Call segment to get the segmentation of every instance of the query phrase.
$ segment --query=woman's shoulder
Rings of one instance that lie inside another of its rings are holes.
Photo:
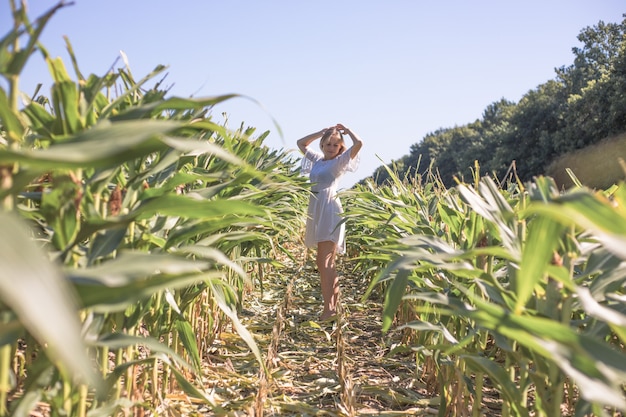
[[[354,172],[357,168],[359,164],[360,159],[358,155],[354,158],[350,157],[352,156],[351,155],[350,148],[334,159],[336,169],[342,172],[351,171],[349,172]]]
[[[345,164],[345,163],[349,163],[349,162],[351,159],[351,148],[350,148],[346,150],[340,155],[336,158],[335,159]]]
[[[320,153],[313,150],[309,148],[307,148],[305,154],[305,158],[306,158],[314,162],[323,159],[323,154]]]

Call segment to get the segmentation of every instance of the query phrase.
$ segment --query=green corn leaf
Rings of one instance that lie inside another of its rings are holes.
[[[77,205],[79,204],[78,197],[80,191],[79,186],[68,176],[60,175],[55,178],[55,186],[50,192],[42,193],[41,211],[52,231],[52,241],[55,247],[61,251],[65,250],[78,234],[80,225]]]
[[[122,333],[106,333],[101,335],[95,340],[89,341],[89,345],[97,347],[106,347],[112,350],[116,350],[123,349],[130,346],[144,346],[148,348],[153,356],[157,356],[157,354],[163,354],[172,359],[178,365],[187,369],[192,369],[191,365],[173,350],[153,337],[134,336]]]
[[[105,257],[117,250],[124,239],[127,231],[125,227],[117,228],[106,230],[98,234],[93,238],[88,255],[89,264],[91,265],[96,259]]]
[[[198,245],[186,246],[178,248],[178,252],[194,255],[194,259],[201,259],[208,260],[227,267],[236,273],[242,278],[246,279],[247,275],[243,268],[237,263],[233,261],[221,251],[212,247],[206,246],[206,243],[202,243]]]
[[[480,300],[467,292],[476,306],[475,310],[467,311],[466,314],[479,325],[513,340],[556,364],[564,372],[578,384],[582,396],[589,401],[601,403],[626,410],[626,403],[621,390],[621,384],[626,378],[626,354],[618,351],[596,337],[584,335],[561,323],[541,317],[525,316],[511,314],[492,304]]]
[[[610,201],[598,194],[594,195],[585,191],[576,191],[556,199],[553,204],[532,205],[527,210],[527,214],[542,214],[548,216],[566,225],[576,224],[582,228],[594,233],[607,249],[621,258],[626,260],[626,216],[619,207],[614,207]]]
[[[171,254],[151,254],[147,252],[127,250],[121,253],[114,259],[90,268],[66,268],[66,273],[79,281],[113,287],[127,285],[137,280],[161,274],[174,275],[179,275],[202,271],[210,267],[210,263],[202,260],[198,261]]]
[[[174,246],[179,242],[183,242],[194,236],[198,236],[215,231],[234,224],[248,224],[253,227],[266,223],[266,208],[245,201],[231,200],[208,200],[198,199],[188,195],[177,195],[169,194],[144,201],[139,207],[125,216],[103,218],[89,218],[82,225],[76,241],[80,241],[89,238],[92,234],[111,229],[124,228],[136,220],[149,219],[156,215],[168,215],[176,217],[184,217],[188,219],[197,219],[198,223],[190,222],[169,232],[166,248]]]
[[[409,275],[412,271],[400,268],[386,292],[383,310],[382,327],[383,333],[389,330],[393,321],[396,312],[405,293]]]
[[[604,323],[608,324],[617,332],[624,343],[624,335],[626,335],[626,315],[623,314],[616,310],[603,305],[594,299],[589,289],[583,287],[579,287],[577,292],[583,308],[588,315]]]
[[[5,89],[0,88],[0,124],[3,128],[3,130],[11,141],[16,142],[20,142],[23,140],[24,128],[20,119],[20,115],[13,112],[12,107],[4,90]]]
[[[9,149],[0,149],[0,162],[19,162],[27,165],[31,164],[40,169],[45,169],[118,166],[122,162],[146,155],[151,152],[167,148],[163,142],[156,137],[180,127],[180,123],[168,121],[138,120],[131,122],[120,122],[113,124],[107,122],[101,123],[93,128],[75,135],[71,140],[67,140],[45,149],[34,150],[24,149],[15,150]]]
[[[517,258],[521,256],[521,245],[515,227],[516,224],[515,215],[511,206],[504,198],[496,186],[491,179],[486,178],[480,183],[478,192],[464,185],[460,185],[457,187],[462,197],[476,213],[497,227],[499,234],[499,238],[504,246]]]
[[[20,75],[28,59],[32,54],[38,44],[40,35],[48,22],[58,9],[67,6],[64,2],[60,2],[37,19],[34,24],[30,23],[24,8],[20,9],[16,15],[16,23],[22,25],[26,23],[33,29],[28,32],[29,36],[25,47],[17,51],[12,50],[14,38],[23,34],[16,31],[10,31],[8,35],[0,41],[0,48],[2,51],[0,62],[0,72],[9,74]],[[11,53],[8,53],[8,49],[11,49]],[[39,44],[39,48],[42,48]]]
[[[44,107],[39,102],[29,101],[23,110],[25,115],[27,116],[31,123],[31,128],[40,134],[46,137],[49,137],[53,135],[53,129],[57,119],[52,114],[48,113]]]
[[[266,213],[264,208],[244,201],[230,200],[208,200],[197,198],[192,194],[183,195],[167,194],[160,197],[149,199],[145,201],[131,214],[138,219],[149,218],[156,214],[185,217],[191,219],[209,219],[214,217],[218,219],[224,216],[262,216]]]
[[[194,366],[195,371],[199,374],[202,372],[202,363],[196,341],[196,336],[194,330],[191,325],[187,320],[177,319],[175,323],[176,332],[179,336],[179,340],[181,341]]]
[[[46,61],[50,72],[56,84],[61,84],[67,82],[72,82],[72,79],[67,71],[67,70],[63,61],[60,57],[53,58],[48,55]],[[65,102],[61,101],[57,103],[61,105]]]
[[[546,276],[546,270],[553,257],[553,254],[559,243],[561,238],[561,233],[564,227],[559,223],[549,218],[543,217],[533,218],[527,227],[528,233],[522,251],[522,258],[516,280],[517,301],[515,307],[516,314],[519,314],[530,298],[535,288]]]
[[[421,333],[426,332],[436,332],[441,333],[447,342],[454,345],[458,344],[459,342],[442,323],[432,324],[434,323],[419,321],[417,320],[398,327],[398,330],[401,330],[405,328],[409,328],[416,331]]]
[[[522,390],[515,385],[511,379],[508,371],[488,358],[471,355],[461,355],[461,357],[475,372],[484,372],[494,381],[498,387],[498,391],[507,399],[508,403],[513,409],[517,416],[524,417],[530,416],[522,400],[523,396]]]
[[[188,274],[176,276],[160,275],[144,279],[138,279],[122,286],[109,287],[98,284],[98,280],[94,279],[86,281],[80,276],[71,276],[79,297],[81,305],[98,313],[107,313],[123,311],[128,307],[136,303],[147,299],[154,294],[164,289],[177,289],[192,285],[207,279],[224,277],[222,272],[212,271],[211,272]]]
[[[78,306],[76,297],[61,272],[29,237],[29,231],[21,222],[10,214],[0,212],[0,228],[6,238],[0,239],[0,299],[14,311],[23,325],[41,344],[49,347],[46,351],[53,361],[58,361],[62,367],[92,386],[99,387],[101,382],[86,352],[86,347],[81,337],[81,326],[77,314]]]
[[[223,237],[220,232],[235,224],[243,227],[247,224],[251,227],[256,227],[270,224],[264,218],[258,217],[245,219],[241,217],[232,215],[225,215],[221,217],[217,216],[208,216],[207,220],[201,219],[189,221],[177,228],[171,230],[167,238],[166,248],[178,246],[178,244],[186,242],[195,237],[210,239],[205,243],[201,243],[209,245],[215,242],[212,238],[214,237],[219,239]]]
[[[58,127],[53,133],[57,135],[71,135],[81,131],[85,127],[79,109],[79,94],[77,86],[73,81],[65,81],[61,82],[56,82],[51,89],[53,104],[57,118],[57,122],[63,125]]]
[[[227,94],[211,97],[189,98],[172,97],[160,102],[156,107],[157,111],[167,110],[171,109],[178,110],[199,109],[200,108],[211,107],[228,100],[236,98],[242,98],[253,102],[270,117],[280,137],[282,137],[282,130],[280,126],[270,113],[266,111],[262,103],[249,96],[238,94]],[[216,125],[212,124],[214,128],[223,129]],[[212,123],[204,120],[199,123]]]
[[[145,106],[139,106],[136,97],[142,86],[160,73],[168,68],[162,65],[158,65],[155,69],[136,83],[129,74],[129,71],[120,70],[118,74],[125,82],[127,86],[123,92],[101,110],[100,120],[107,119],[116,120],[130,120],[147,119],[151,115],[147,109],[153,109],[157,105],[153,104]],[[111,117],[112,113],[115,113],[119,107],[129,102],[134,104],[119,117]]]
[[[245,97],[239,94],[227,94],[223,95],[208,97],[191,98],[173,97],[169,98],[157,104],[155,109],[159,111],[166,110],[180,110],[197,109],[214,106],[220,103],[234,98]]]
[[[201,399],[206,403],[211,405],[213,411],[218,415],[222,415],[226,414],[222,407],[216,404],[214,400],[202,391],[189,382],[185,376],[175,368],[172,368],[172,372],[174,375],[177,382],[185,393],[195,398]]]
[[[228,287],[226,283],[220,280],[209,280],[209,285],[220,309],[222,310],[231,321],[235,330],[252,351],[259,364],[267,374],[267,370],[258,346],[255,341],[253,336],[245,326],[240,321],[236,313],[238,300],[232,288]]]
[[[97,312],[121,311],[138,301],[146,299],[155,293],[166,288],[173,289],[181,288],[204,280],[222,276],[224,273],[210,269],[214,266],[211,262],[190,260],[183,257],[171,254],[154,254],[128,251],[121,254],[115,259],[90,268],[67,268],[66,273],[75,287],[82,306],[91,308]]]

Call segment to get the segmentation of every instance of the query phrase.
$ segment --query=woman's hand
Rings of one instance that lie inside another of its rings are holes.
[[[313,133],[306,136],[298,140],[297,143],[298,148],[300,149],[302,153],[306,153],[307,147],[314,141],[322,137],[328,130],[337,128],[333,125],[332,127],[324,128],[318,132]]]
[[[344,126],[343,124],[339,123],[334,127],[339,130],[340,133],[345,134],[349,134],[349,129]]]
[[[360,137],[342,124],[338,123],[335,127],[337,129],[343,134],[349,135],[352,140],[353,144],[350,149],[350,153],[352,160],[356,157],[362,147],[363,143]]]

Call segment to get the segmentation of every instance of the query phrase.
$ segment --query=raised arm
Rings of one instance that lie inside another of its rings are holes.
[[[351,154],[350,155],[351,159],[354,159],[362,148],[363,143],[360,137],[349,129],[342,125],[341,123],[336,126],[341,130],[343,134],[349,135],[353,143],[352,147],[350,149]]]
[[[307,147],[314,141],[322,137],[327,128],[325,128],[319,131],[308,135],[302,138],[297,141],[297,145],[300,150],[304,155],[306,152]]]

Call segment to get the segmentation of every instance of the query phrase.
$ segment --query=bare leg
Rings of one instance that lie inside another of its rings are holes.
[[[331,241],[318,242],[317,259],[317,266],[320,273],[321,281],[321,287],[324,304],[321,320],[324,320],[336,314],[337,302],[339,289],[338,284],[338,279],[335,264],[336,244]]]

